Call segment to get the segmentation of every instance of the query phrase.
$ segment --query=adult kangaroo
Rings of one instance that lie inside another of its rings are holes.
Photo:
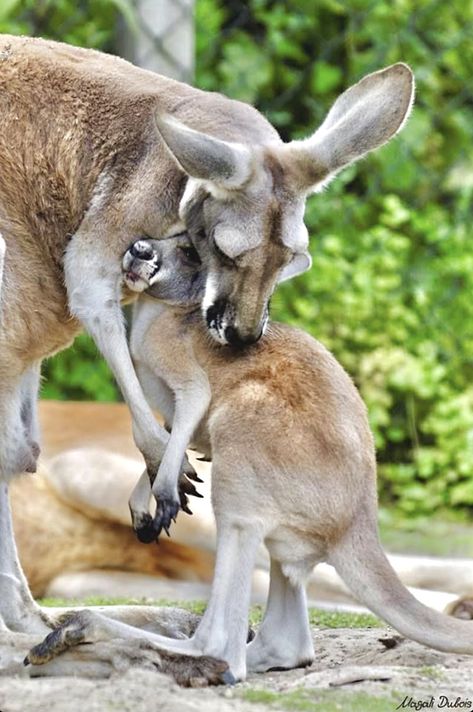
[[[277,283],[311,266],[303,217],[306,194],[322,185],[341,168],[389,140],[403,125],[413,101],[413,78],[410,69],[401,63],[365,77],[338,98],[319,130],[310,139],[283,144],[274,129],[256,109],[219,95],[208,93],[137,68],[116,57],[47,40],[6,36],[0,37],[0,232],[6,244],[1,297],[0,371],[0,626],[11,631],[43,631],[45,618],[32,599],[19,565],[12,534],[7,488],[10,478],[20,471],[35,471],[39,439],[35,405],[42,359],[69,345],[83,327],[90,333],[109,364],[132,413],[135,442],[142,453],[151,481],[156,475],[168,436],[155,420],[139,385],[128,350],[121,310],[121,264],[124,251],[139,237],[164,238],[187,227],[193,240],[206,240],[210,245],[203,310],[210,334],[221,343],[243,344],[258,340],[265,328],[268,300]],[[184,461],[184,472],[192,477],[192,468]]]

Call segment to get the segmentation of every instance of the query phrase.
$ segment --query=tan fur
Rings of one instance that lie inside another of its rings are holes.
[[[181,220],[208,244],[208,281],[203,305],[210,333],[222,344],[257,341],[265,327],[268,301],[278,281],[310,267],[303,216],[307,190],[293,174],[292,164],[299,166],[300,158],[323,166],[319,182],[391,138],[402,127],[413,100],[413,76],[408,67],[398,64],[368,76],[338,98],[318,132],[305,142],[294,142],[284,147],[272,125],[253,107],[202,91],[137,68],[116,57],[45,40],[4,35],[0,39],[0,107],[2,130],[0,137],[0,233],[6,242],[0,339],[0,381],[5,382],[0,424],[6,445],[0,452],[0,476],[7,481],[20,470],[34,470],[38,446],[33,415],[22,434],[17,410],[34,397],[41,360],[68,345],[83,325],[88,330],[107,359],[133,415],[135,440],[153,478],[161,458],[165,434],[155,425],[130,363],[119,306],[119,260],[125,250],[138,236],[164,237]],[[23,408],[31,413],[35,406],[31,403]]]
[[[311,174],[301,184],[301,165],[315,162],[318,185],[329,180],[339,169],[389,140],[403,125],[413,100],[413,78],[410,69],[401,63],[368,76],[338,98],[320,129],[307,141],[285,149],[273,127],[255,109],[220,96],[203,92],[136,68],[117,58],[45,40],[4,36],[0,40],[0,114],[3,122],[0,138],[0,231],[6,244],[2,288],[0,350],[0,624],[15,632],[44,627],[44,617],[32,600],[18,562],[12,533],[7,484],[16,473],[35,470],[39,449],[39,432],[35,407],[41,360],[69,344],[82,326],[88,329],[112,370],[133,417],[133,433],[151,480],[170,463],[162,461],[167,435],[156,422],[141,389],[128,350],[120,307],[121,291],[120,259],[128,246],[141,236],[163,238],[186,225],[207,248],[208,279],[202,305],[210,335],[222,344],[254,343],[264,333],[269,299],[278,282],[310,267],[308,236],[303,221],[305,198],[311,187]],[[194,476],[183,451],[179,462],[183,475]]]
[[[233,462],[240,466],[243,453],[255,453],[255,462],[258,466],[258,485],[266,494],[260,505],[268,517],[278,517],[277,510],[287,497],[287,483],[273,476],[282,466],[285,471],[297,472],[297,478],[291,482],[291,500],[307,502],[319,461],[321,470],[334,473],[342,471],[346,486],[338,488],[333,506],[336,511],[328,526],[325,516],[320,524],[311,507],[304,516],[308,527],[307,536],[320,537],[320,544],[326,556],[329,541],[338,540],[352,520],[355,512],[365,504],[375,506],[375,464],[372,438],[367,422],[366,411],[352,382],[326,349],[307,335],[287,325],[271,323],[263,340],[243,353],[214,345],[203,331],[198,318],[188,317],[178,310],[165,309],[150,325],[144,334],[140,332],[141,349],[134,358],[152,365],[154,373],[174,385],[189,377],[197,364],[204,370],[209,382],[212,398],[206,417],[193,440],[196,448],[220,462]],[[333,497],[332,482],[327,478],[317,482],[316,508],[326,501],[329,515]],[[233,473],[218,469],[227,502],[225,506],[231,508],[232,491],[239,497],[239,488],[232,484]],[[248,481],[240,485],[250,490]]]
[[[303,586],[317,562],[330,562],[357,598],[405,635],[440,650],[473,654],[473,627],[442,615],[418,602],[401,583],[381,548],[377,528],[376,467],[374,448],[364,405],[349,376],[321,344],[300,330],[273,322],[260,341],[242,351],[215,345],[202,326],[194,287],[203,269],[195,255],[193,267],[178,241],[173,248],[154,242],[150,243],[159,257],[160,269],[153,279],[151,294],[165,303],[153,303],[149,297],[136,306],[130,345],[149,395],[158,402],[169,387],[175,400],[171,437],[152,490],[159,503],[176,497],[178,474],[168,453],[179,463],[183,455],[179,429],[184,427],[198,448],[212,458],[212,499],[218,530],[216,568],[209,606],[188,648],[201,654],[210,653],[227,661],[237,679],[245,677],[247,665],[260,671],[274,665],[290,667],[311,659],[311,642],[305,612]],[[249,583],[257,546],[264,541],[271,558],[271,582],[267,612],[260,632],[246,652],[242,637],[249,604]],[[124,258],[125,277],[141,273],[142,258],[135,252],[131,259]],[[169,284],[169,265],[183,264],[181,284]],[[166,521],[166,510],[156,514],[155,525]],[[188,300],[185,296],[184,267],[187,263]],[[294,617],[293,626],[286,620],[289,609]]]
[[[49,41],[3,36],[1,40],[2,58],[0,69],[0,108],[2,119],[0,142],[0,230],[7,243],[5,274],[8,297],[4,306],[4,338],[1,344],[2,355],[9,349],[19,369],[66,346],[80,329],[79,324],[69,315],[62,274],[62,256],[69,239],[77,230],[89,204],[98,176],[112,161],[115,174],[113,202],[106,216],[110,224],[104,239],[114,242],[106,247],[120,256],[132,237],[144,234],[161,235],[176,218],[183,178],[154,128],[153,115],[156,110],[171,112],[183,121],[209,132],[219,131],[223,138],[236,139],[247,133],[249,122],[254,139],[276,138],[274,130],[252,107],[215,95],[211,95],[135,67],[118,58]],[[137,166],[141,171],[138,187],[135,183]],[[12,368],[10,360],[3,368]]]

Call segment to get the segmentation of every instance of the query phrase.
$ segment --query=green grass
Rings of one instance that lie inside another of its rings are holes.
[[[332,612],[315,608],[309,608],[309,618],[311,625],[321,628],[374,628],[385,627],[385,623],[375,616],[371,614],[354,613],[346,612]]]
[[[376,697],[363,692],[346,692],[335,689],[331,690],[320,690],[298,689],[291,692],[274,692],[261,689],[251,688],[243,691],[241,697],[249,702],[265,705],[274,710],[287,710],[291,712],[348,712],[393,712],[397,704],[396,699],[403,699],[403,695],[395,693],[390,697]]]
[[[122,605],[152,605],[156,606],[179,607],[201,615],[205,609],[205,602],[199,601],[172,601],[165,599],[151,600],[147,599],[88,597],[81,600],[71,599],[71,600],[56,598],[44,598],[39,600],[39,604],[46,607],[71,607]],[[367,628],[384,627],[384,623],[373,615],[369,614],[359,614],[343,612],[332,612],[310,607],[309,612],[309,618],[311,625],[321,628]],[[250,624],[255,625],[261,623],[264,607],[256,605],[251,607],[250,616]]]
[[[202,601],[173,601],[165,599],[134,598],[89,596],[82,599],[44,598],[38,599],[38,603],[42,606],[49,607],[65,607],[69,608],[80,607],[121,605],[148,605],[164,607],[178,607],[201,615],[205,609],[206,603]]]
[[[424,666],[418,669],[419,674],[432,680],[440,680],[445,679],[445,671],[438,667],[434,666]]]

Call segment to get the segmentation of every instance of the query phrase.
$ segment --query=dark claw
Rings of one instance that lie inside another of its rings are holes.
[[[170,498],[159,498],[158,496],[156,513],[153,522],[154,539],[158,538],[162,530],[164,530],[169,538],[170,533],[169,531],[172,521],[175,521],[180,508],[180,503]]]
[[[31,664],[28,656],[26,656],[23,661],[23,664],[25,667]]]
[[[202,483],[205,481],[199,477],[195,471],[191,472],[193,473],[185,473],[188,479],[190,479],[198,483]],[[196,458],[199,459],[201,458]]]
[[[179,487],[181,491],[182,491],[187,495],[195,496],[196,497],[203,498],[203,495],[200,494],[190,480],[182,479],[179,483]]]
[[[196,460],[202,462],[211,462],[211,458],[208,457],[204,455],[200,457],[196,457]]]

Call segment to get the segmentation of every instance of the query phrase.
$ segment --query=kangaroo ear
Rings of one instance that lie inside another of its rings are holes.
[[[252,163],[250,151],[247,147],[241,144],[224,141],[189,128],[168,115],[155,114],[155,118],[158,129],[169,150],[178,164],[189,176],[211,182],[221,187],[229,189],[236,189],[246,182],[251,172]]]
[[[387,142],[403,127],[412,107],[414,96],[414,78],[411,70],[406,64],[399,63],[366,76],[338,97],[320,128],[308,139],[289,143],[281,149],[281,158],[286,166],[296,188],[302,192],[315,190],[332,178],[339,170]]]
[[[296,253],[291,261],[282,271],[278,279],[278,283],[288,280],[310,269],[312,262],[312,258],[308,252]]]

